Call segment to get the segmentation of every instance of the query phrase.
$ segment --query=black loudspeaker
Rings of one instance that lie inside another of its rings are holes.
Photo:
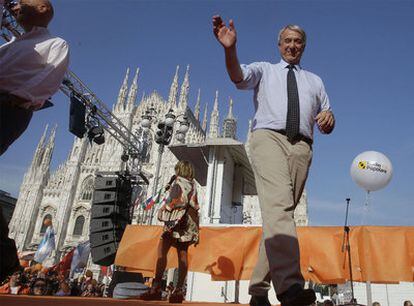
[[[114,262],[118,245],[122,238],[123,233],[126,227],[130,222],[129,206],[131,201],[131,194],[132,190],[129,178],[112,173],[104,172],[98,172],[95,179],[95,186],[92,203],[90,227],[90,237],[91,253],[93,262],[102,266],[109,266]]]
[[[86,133],[85,118],[86,112],[86,108],[85,106],[78,97],[72,94],[70,98],[70,110],[69,127],[69,131],[79,138],[83,138],[85,133]]]

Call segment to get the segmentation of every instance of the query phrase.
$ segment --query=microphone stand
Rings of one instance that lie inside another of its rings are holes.
[[[346,208],[346,212],[344,228],[344,233],[342,247],[342,253],[347,252],[348,256],[348,260],[350,276],[351,290],[352,295],[351,304],[349,305],[354,305],[353,303],[357,302],[356,301],[354,295],[353,278],[352,269],[351,252],[350,241],[350,237],[349,232],[350,234],[350,229],[348,225],[348,220],[349,208],[350,198],[346,198],[347,205]]]

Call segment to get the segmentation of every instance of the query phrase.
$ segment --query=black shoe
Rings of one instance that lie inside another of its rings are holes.
[[[269,303],[268,296],[266,295],[264,296],[252,295],[249,306],[271,306],[270,301]]]
[[[278,298],[281,302],[281,306],[307,306],[315,302],[316,298],[315,292],[311,289],[304,289],[298,284],[290,287],[287,291],[280,295],[278,295]]]

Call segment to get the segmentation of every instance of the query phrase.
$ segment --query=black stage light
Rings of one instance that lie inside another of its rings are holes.
[[[97,118],[95,117],[93,113],[90,113],[87,118],[88,138],[90,142],[94,142],[99,145],[103,144],[105,142],[104,131],[104,130],[101,124]]]

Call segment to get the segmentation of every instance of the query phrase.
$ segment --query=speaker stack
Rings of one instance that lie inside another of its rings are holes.
[[[130,221],[129,207],[131,200],[131,183],[128,178],[114,173],[102,172],[98,172],[95,179],[95,186],[92,203],[92,209],[90,227],[90,240],[92,260],[96,264],[103,266],[108,266],[114,263],[116,252],[126,226]]]
[[[79,138],[83,138],[87,130],[86,129],[85,123],[86,109],[85,105],[83,104],[79,97],[78,97],[72,93],[70,99],[70,108],[69,127],[69,131]]]

